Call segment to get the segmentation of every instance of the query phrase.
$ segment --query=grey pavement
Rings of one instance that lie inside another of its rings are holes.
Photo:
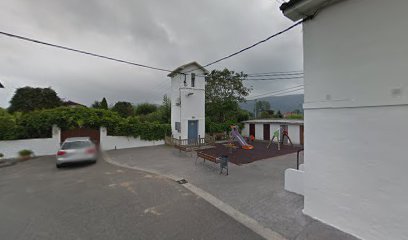
[[[185,152],[180,152],[176,149],[164,145],[160,146],[106,151],[107,157],[112,161],[124,166],[137,168],[164,175],[169,175],[184,178],[190,183],[200,188],[244,214],[254,219],[263,226],[271,229],[288,239],[302,240],[307,239],[312,240],[356,240],[354,237],[304,215],[302,211],[303,207],[303,196],[284,191],[284,169],[296,167],[296,154],[290,154],[239,166],[233,164],[229,164],[230,176],[218,175],[218,166],[210,162],[203,163],[202,159],[195,163],[195,157]]]
[[[175,182],[159,176],[115,166],[101,160],[92,165],[77,165],[59,170],[55,168],[55,157],[41,157],[8,167],[0,169],[0,233],[1,239],[145,239],[262,239],[257,234],[237,222],[185,188]]]

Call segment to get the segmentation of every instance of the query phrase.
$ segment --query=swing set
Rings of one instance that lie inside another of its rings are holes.
[[[292,147],[293,145],[293,144],[288,134],[288,131],[286,130],[282,127],[281,127],[273,133],[273,137],[272,138],[267,146],[267,149],[269,149],[273,142],[275,138],[277,139],[278,149],[279,151],[280,149],[281,143],[283,146],[285,136],[289,141]]]

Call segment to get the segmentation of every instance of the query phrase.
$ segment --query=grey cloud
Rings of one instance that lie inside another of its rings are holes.
[[[27,36],[145,64],[172,69],[187,62],[195,60],[203,64],[216,59],[255,42],[291,24],[279,11],[277,1],[267,0],[224,0],[193,1],[185,0],[145,0],[141,1],[81,0],[3,0],[0,4],[0,30]],[[54,88],[61,97],[87,104],[106,96],[110,103],[121,100],[130,101],[136,103],[145,101],[160,102],[163,94],[168,91],[170,84],[165,72],[158,72],[71,53],[0,36],[0,79],[7,89],[0,89],[0,106],[6,107],[15,88],[28,85]],[[281,71],[302,69],[302,53],[301,28],[297,28],[286,34],[234,58],[210,67],[220,69],[227,67],[236,71],[253,72]],[[290,81],[247,83],[254,86],[254,93],[277,90],[299,84],[300,80]]]

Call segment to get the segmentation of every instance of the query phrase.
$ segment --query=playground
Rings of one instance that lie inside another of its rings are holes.
[[[208,156],[216,157],[223,156],[228,156],[228,161],[237,165],[247,164],[258,160],[276,157],[279,156],[296,152],[302,148],[300,147],[295,147],[287,133],[287,131],[281,128],[275,131],[273,137],[270,141],[254,141],[254,137],[252,136],[246,139],[240,134],[237,126],[231,126],[230,139],[228,142],[220,143],[215,143],[213,147],[200,150],[198,151]],[[287,139],[289,144],[284,144],[284,139]],[[276,142],[273,141],[275,138]]]
[[[250,143],[254,148],[250,150],[247,150],[240,147],[237,142],[233,142],[236,147],[231,147],[228,144],[216,143],[214,147],[206,149],[200,150],[209,155],[216,156],[227,155],[229,158],[229,162],[233,163],[237,165],[247,164],[256,161],[264,159],[268,159],[279,156],[297,152],[297,151],[302,148],[298,147],[289,145],[281,145],[278,151],[278,144],[272,144],[269,149],[267,149],[269,142],[263,141],[256,141]]]

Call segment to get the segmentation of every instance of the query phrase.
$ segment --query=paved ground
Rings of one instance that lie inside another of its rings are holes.
[[[43,157],[0,169],[0,239],[110,239],[261,239],[256,234],[183,187],[168,179],[114,166],[100,159],[96,165],[83,165],[56,170],[53,157]]]
[[[314,240],[355,240],[357,239],[336,229],[303,215],[303,196],[287,192],[283,189],[284,181],[284,169],[296,167],[296,153],[259,161],[249,164],[238,166],[230,163],[230,176],[218,175],[218,167],[209,162],[203,164],[200,159],[195,165],[195,158],[188,153],[181,153],[177,150],[167,146],[158,146],[132,149],[114,150],[107,152],[109,159],[125,166],[138,168],[165,175],[177,176],[186,179],[191,183],[207,192],[241,212],[254,219],[264,226],[271,229],[289,239],[301,240],[305,239]]]
[[[219,157],[217,156],[225,155],[229,156],[229,161],[233,163],[238,165],[251,163],[255,161],[287,154],[296,152],[302,147],[291,146],[286,144],[281,146],[281,150],[278,152],[278,145],[274,143],[267,149],[269,143],[266,141],[256,141],[249,144],[254,145],[254,149],[250,150],[247,150],[240,148],[233,149],[225,147],[225,144],[217,143],[214,148],[211,148],[203,150],[202,151],[210,155]],[[235,146],[239,146],[237,142],[235,142]]]

